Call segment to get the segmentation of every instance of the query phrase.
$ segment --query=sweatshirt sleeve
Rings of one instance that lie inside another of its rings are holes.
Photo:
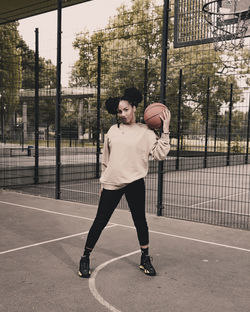
[[[155,142],[154,142],[152,147],[150,153],[155,160],[162,160],[166,159],[166,157],[170,150],[170,143],[169,134],[166,134],[162,133],[160,138],[157,138],[156,134],[154,132],[155,138]]]
[[[109,146],[109,142],[108,144],[109,140],[108,135],[107,133],[104,140],[103,150],[102,153],[102,158],[101,167],[102,173],[104,172],[107,167],[107,166],[109,159],[110,151]]]

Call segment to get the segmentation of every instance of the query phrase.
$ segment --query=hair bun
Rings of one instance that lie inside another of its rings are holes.
[[[123,97],[128,100],[132,103],[136,105],[137,106],[142,100],[142,95],[141,93],[137,88],[133,87],[131,88],[129,88],[125,89],[124,94],[124,96]]]
[[[119,103],[119,98],[117,97],[113,98],[111,97],[107,99],[105,103],[105,106],[108,112],[109,113],[114,115],[117,114],[117,111]]]

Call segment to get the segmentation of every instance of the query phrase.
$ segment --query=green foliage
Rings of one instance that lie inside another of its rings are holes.
[[[155,59],[160,57],[161,51],[160,47],[161,43],[157,39],[160,35],[160,19],[156,20],[158,16],[156,11],[150,22],[147,12],[154,7],[151,1],[134,1],[130,11],[127,10],[125,6],[121,6],[118,10],[118,14],[109,22],[105,31],[101,30],[91,35],[88,33],[78,35],[74,43],[74,47],[79,49],[80,60],[75,64],[72,74],[72,85],[92,86],[96,86],[97,56],[97,48],[100,44],[102,51],[102,86],[108,93],[108,95],[118,94],[122,92],[127,85],[135,85],[143,90],[144,58],[151,59],[153,64]],[[156,72],[159,74],[159,66],[150,66],[149,84],[154,81],[152,78]],[[140,6],[140,11],[137,10]]]
[[[148,103],[159,101],[161,76],[162,34],[162,7],[157,7],[152,0],[132,0],[130,9],[124,5],[120,6],[115,17],[111,18],[105,30],[101,30],[92,34],[88,33],[79,34],[74,41],[74,48],[79,49],[79,59],[74,66],[71,78],[71,86],[97,86],[97,50],[100,45],[102,51],[101,74],[102,72],[101,86],[106,98],[110,96],[120,96],[126,87],[136,86],[143,94],[144,88],[144,81],[145,59],[148,59],[148,79],[147,83],[148,97]],[[249,50],[242,50],[236,55],[228,53],[215,52],[211,44],[176,49],[172,47],[174,25],[171,17],[169,23],[167,71],[167,104],[172,113],[171,128],[172,134],[176,132],[177,126],[179,83],[179,70],[183,69],[181,128],[183,132],[190,128],[199,114],[204,124],[206,117],[208,78],[210,78],[209,99],[209,115],[212,122],[216,113],[220,112],[222,106],[229,104],[230,92],[230,84],[234,85],[233,103],[241,102],[242,98],[242,91],[238,84],[238,80],[234,72],[243,77],[249,73]],[[138,119],[143,113],[143,107],[138,108]]]
[[[17,46],[19,53],[21,57],[22,79],[22,89],[34,89],[35,83],[35,52],[29,48],[23,39],[19,37],[18,45]],[[39,56],[39,88],[56,88],[56,66],[52,64],[51,60],[47,60]]]
[[[34,90],[35,84],[35,52],[31,50],[20,36],[17,29],[18,23],[11,23],[0,26],[0,84],[1,104],[4,108],[4,119],[6,127],[9,128],[14,125],[14,112],[20,115],[22,115],[19,95],[20,89],[25,89]],[[50,61],[40,57],[39,60],[39,88],[56,88],[56,68]],[[40,100],[40,111],[47,114],[40,114],[41,117],[44,116],[44,121],[54,123],[54,113],[55,109],[54,100],[48,100],[46,101]],[[29,123],[33,124],[34,116],[33,104],[31,108],[29,105]]]
[[[232,112],[231,125],[231,136],[232,140],[239,141],[244,141],[247,135],[247,133],[248,113],[239,111],[234,111]],[[220,123],[221,132],[227,134],[229,123],[229,113],[225,111],[225,114],[221,115],[220,118]],[[221,135],[220,132],[219,135]]]
[[[19,89],[21,85],[21,77],[20,65],[21,59],[16,48],[18,41],[17,23],[12,23],[8,24],[2,25],[0,27],[0,84],[1,104],[4,108],[5,122],[7,124],[16,108],[19,102],[18,99],[18,95]]]
[[[241,143],[240,138],[240,137],[238,134],[235,139],[231,144],[231,152],[234,153],[244,153],[244,148]]]
[[[35,86],[35,51],[31,50],[27,45],[23,39],[19,36],[18,44],[17,46],[21,60],[22,80],[22,89],[34,90]],[[47,60],[39,56],[39,88],[54,89],[56,88],[56,66],[52,64],[51,60]],[[48,127],[54,124],[55,118],[55,99],[49,98],[46,99],[40,98],[39,103],[39,111],[40,125],[45,125]],[[34,109],[33,105],[29,107],[29,123],[32,124],[34,123]],[[21,112],[19,111],[19,112],[21,116]]]

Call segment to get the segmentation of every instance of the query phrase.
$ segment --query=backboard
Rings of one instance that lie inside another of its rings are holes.
[[[250,5],[249,0],[175,0],[174,27],[174,47],[180,47],[203,44],[223,40],[229,40],[239,38],[239,36],[248,37],[250,36]],[[244,34],[240,27],[244,22]]]

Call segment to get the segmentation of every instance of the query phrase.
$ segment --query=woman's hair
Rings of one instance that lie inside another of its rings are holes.
[[[115,115],[117,114],[118,105],[119,105],[120,98],[117,97],[113,98],[111,97],[107,99],[105,103],[105,106],[108,112],[109,113]]]
[[[117,114],[117,111],[119,103],[121,100],[125,100],[127,101],[133,106],[137,107],[138,105],[142,100],[142,96],[141,92],[137,89],[133,87],[131,88],[129,88],[125,89],[124,94],[124,95],[120,97],[116,97],[112,98],[113,97],[108,98],[105,103],[105,106],[108,112],[109,113],[115,115]]]

